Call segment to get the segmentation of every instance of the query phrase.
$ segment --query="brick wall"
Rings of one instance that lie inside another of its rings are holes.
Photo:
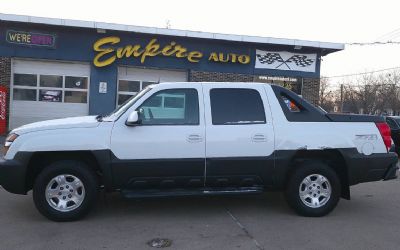
[[[319,99],[319,92],[320,82],[318,78],[305,78],[303,79],[302,94],[303,98],[304,98],[310,102],[315,105],[318,105]]]
[[[216,82],[225,82],[223,81],[230,82],[253,82],[254,77],[252,75],[248,75],[232,73],[211,72],[195,71],[190,71],[189,80],[195,82],[205,82],[209,81]]]
[[[10,100],[10,93],[11,73],[11,58],[5,57],[0,57],[0,85],[8,87],[7,88],[8,93],[7,98],[7,117],[6,115],[7,123],[7,129],[8,127],[9,116],[10,104],[9,106]]]
[[[5,57],[0,57],[0,83],[1,85],[5,85],[9,87],[11,79],[11,58]]]

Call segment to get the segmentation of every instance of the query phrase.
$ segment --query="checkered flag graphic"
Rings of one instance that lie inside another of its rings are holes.
[[[289,63],[294,62],[297,66],[302,67],[306,67],[311,65],[315,62],[314,61],[313,59],[307,59],[307,56],[301,55],[294,55],[284,62]]]
[[[280,55],[279,53],[268,53],[264,54],[257,54],[257,57],[260,63],[263,64],[272,64],[276,62],[280,62],[283,63],[284,61]]]

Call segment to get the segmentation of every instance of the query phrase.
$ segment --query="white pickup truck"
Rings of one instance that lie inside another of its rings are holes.
[[[305,216],[322,216],[330,212],[337,204],[341,197],[350,199],[350,186],[359,183],[397,178],[397,155],[388,151],[391,145],[390,129],[382,117],[373,116],[328,114],[310,104],[294,93],[280,86],[258,83],[186,83],[166,83],[149,86],[107,116],[91,116],[52,120],[25,125],[11,131],[5,142],[5,155],[0,164],[0,184],[11,193],[24,194],[33,189],[33,199],[38,210],[49,219],[60,221],[76,220],[85,215],[94,204],[99,189],[103,187],[107,191],[119,191],[127,198],[202,195],[247,194],[261,193],[266,190],[284,190],[289,205],[298,213]]]

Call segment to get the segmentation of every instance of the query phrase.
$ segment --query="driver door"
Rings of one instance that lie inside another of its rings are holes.
[[[130,108],[116,123],[111,136],[112,164],[115,186],[124,189],[147,189],[152,188],[156,189],[204,187],[205,157],[205,137],[203,101],[201,85],[193,85],[187,87],[188,83],[176,88],[171,88],[167,86],[158,86],[156,90],[152,90],[144,97],[142,102],[135,107]],[[125,123],[127,115],[134,110],[138,111],[141,124],[134,126],[127,126]]]

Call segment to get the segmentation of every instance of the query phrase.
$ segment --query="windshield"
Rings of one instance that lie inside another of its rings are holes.
[[[149,86],[143,89],[137,94],[134,96],[133,96],[130,98],[108,115],[104,117],[106,117],[114,116],[116,118],[122,115],[128,109],[138,100],[149,91],[152,89],[152,85]]]

